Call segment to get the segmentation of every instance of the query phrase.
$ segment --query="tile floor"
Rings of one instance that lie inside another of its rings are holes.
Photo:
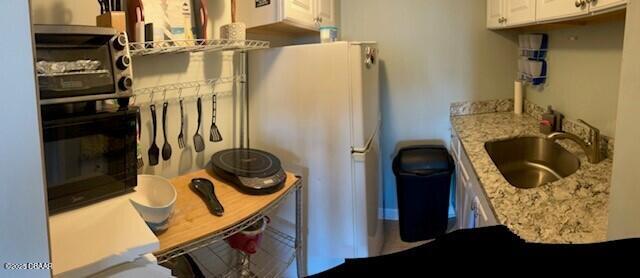
[[[402,241],[400,237],[399,223],[398,221],[386,220],[384,223],[385,238],[385,242],[383,246],[382,253],[383,255],[390,254],[398,252],[418,246],[429,242],[431,240],[410,243]],[[455,220],[453,217],[449,222],[449,226],[448,231],[452,231],[455,227]]]
[[[382,255],[390,254],[398,252],[418,246],[428,242],[429,241],[423,241],[410,243],[402,241],[400,237],[399,223],[398,221],[386,220],[384,223],[385,240],[382,251]]]

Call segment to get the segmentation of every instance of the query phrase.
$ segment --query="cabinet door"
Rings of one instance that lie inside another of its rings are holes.
[[[627,1],[628,0],[592,0],[590,6],[590,11],[595,12],[612,8],[620,7],[621,6],[626,5]]]
[[[576,1],[572,0],[536,0],[537,4],[536,19],[538,21],[550,20],[580,16],[588,14],[588,5],[582,5],[576,8]]]
[[[536,0],[506,0],[505,3],[506,24],[507,26],[524,24],[528,23],[535,22],[536,12]]]
[[[481,202],[478,196],[474,196],[473,202],[475,210],[475,219],[474,224],[475,222],[475,227],[485,227],[495,225],[494,221],[491,220],[489,213],[491,213],[490,208],[484,207]]]
[[[504,24],[501,22],[504,16],[504,0],[487,0],[487,28],[501,28]]]
[[[336,22],[335,17],[335,0],[315,0],[317,3],[317,17],[321,26],[334,26]]]
[[[315,16],[316,0],[281,0],[285,1],[284,10],[284,19],[293,23],[307,27],[315,28],[315,23],[314,18]]]
[[[466,190],[467,186],[459,166],[457,166],[456,173],[456,220],[458,228],[463,229],[467,227],[467,220],[470,214],[469,211],[469,204],[467,194],[468,190]]]

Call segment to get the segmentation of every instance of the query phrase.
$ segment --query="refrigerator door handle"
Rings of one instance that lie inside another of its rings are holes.
[[[381,127],[382,122],[381,119],[378,119],[378,123],[376,128],[372,135],[369,138],[366,143],[363,147],[352,147],[351,151],[352,155],[357,156],[363,156],[367,154],[370,150],[374,139],[378,134],[379,131]]]

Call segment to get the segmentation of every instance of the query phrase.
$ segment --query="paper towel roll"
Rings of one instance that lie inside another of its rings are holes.
[[[518,115],[522,114],[523,110],[523,89],[522,82],[520,81],[515,81],[514,84],[514,113]]]

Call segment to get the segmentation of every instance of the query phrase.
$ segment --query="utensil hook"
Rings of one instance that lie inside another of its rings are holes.
[[[153,88],[150,94],[150,99],[149,104],[153,104],[154,96],[155,92],[155,88],[154,90]]]
[[[178,99],[179,101],[183,100],[182,96],[182,92],[183,88],[181,88],[183,87],[179,88],[178,93]]]
[[[199,83],[196,88],[196,98],[200,96],[200,90],[201,86]]]
[[[209,83],[210,89],[211,89],[209,94],[212,96],[215,94],[215,88],[217,81],[218,80],[214,81],[213,81]]]

